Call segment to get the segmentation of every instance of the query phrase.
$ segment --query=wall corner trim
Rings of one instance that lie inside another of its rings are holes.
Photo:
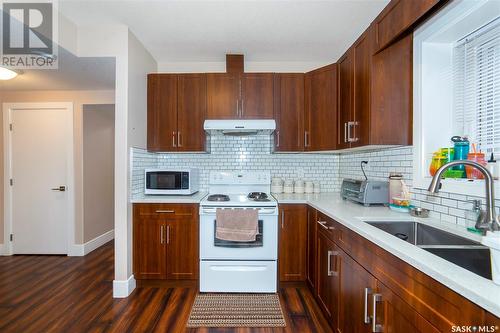
[[[126,280],[114,280],[113,283],[113,298],[125,298],[129,296],[136,287],[136,281],[133,275],[132,275]]]

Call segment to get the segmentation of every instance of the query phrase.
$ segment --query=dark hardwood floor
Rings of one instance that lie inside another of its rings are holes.
[[[185,325],[197,290],[188,287],[170,288],[156,288],[148,287],[138,288],[126,299],[112,299],[113,261],[113,243],[111,242],[84,257],[40,256],[22,256],[0,257],[0,332],[5,333],[10,332],[21,333],[34,332],[38,333],[53,332],[191,332],[246,332],[250,333],[265,332],[331,332],[312,295],[305,285],[288,285],[280,289],[280,296],[288,327],[278,329],[252,328],[230,329],[186,329]]]

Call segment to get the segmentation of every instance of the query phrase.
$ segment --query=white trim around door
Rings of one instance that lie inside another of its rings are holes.
[[[67,218],[68,223],[67,228],[67,255],[80,255],[78,247],[75,243],[75,202],[74,179],[74,149],[73,118],[73,103],[69,102],[55,102],[53,103],[3,103],[3,124],[4,152],[3,151],[4,160],[4,254],[9,255],[13,254],[12,242],[10,240],[10,236],[12,232],[12,186],[10,186],[10,180],[12,177],[12,134],[10,127],[12,116],[12,110],[54,109],[66,110],[67,114],[66,130],[68,139],[66,143],[67,159],[66,157],[67,177],[67,187],[66,192],[68,197]]]

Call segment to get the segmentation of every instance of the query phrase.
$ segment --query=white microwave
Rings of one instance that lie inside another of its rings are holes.
[[[193,168],[185,168],[181,169],[145,169],[145,195],[190,195],[199,191],[199,169]]]

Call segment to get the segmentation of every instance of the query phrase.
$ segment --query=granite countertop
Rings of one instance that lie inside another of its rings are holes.
[[[144,195],[140,197],[131,199],[131,203],[199,203],[209,192],[197,192],[191,195]]]
[[[308,204],[372,242],[416,268],[446,286],[495,315],[500,317],[500,286],[491,281],[428,252],[391,235],[373,226],[363,222],[372,220],[416,221],[477,241],[481,241],[481,236],[468,232],[465,227],[440,221],[430,218],[416,218],[404,213],[395,212],[386,207],[365,207],[359,204],[342,200],[339,193],[323,193],[319,194],[272,194],[280,204]]]

